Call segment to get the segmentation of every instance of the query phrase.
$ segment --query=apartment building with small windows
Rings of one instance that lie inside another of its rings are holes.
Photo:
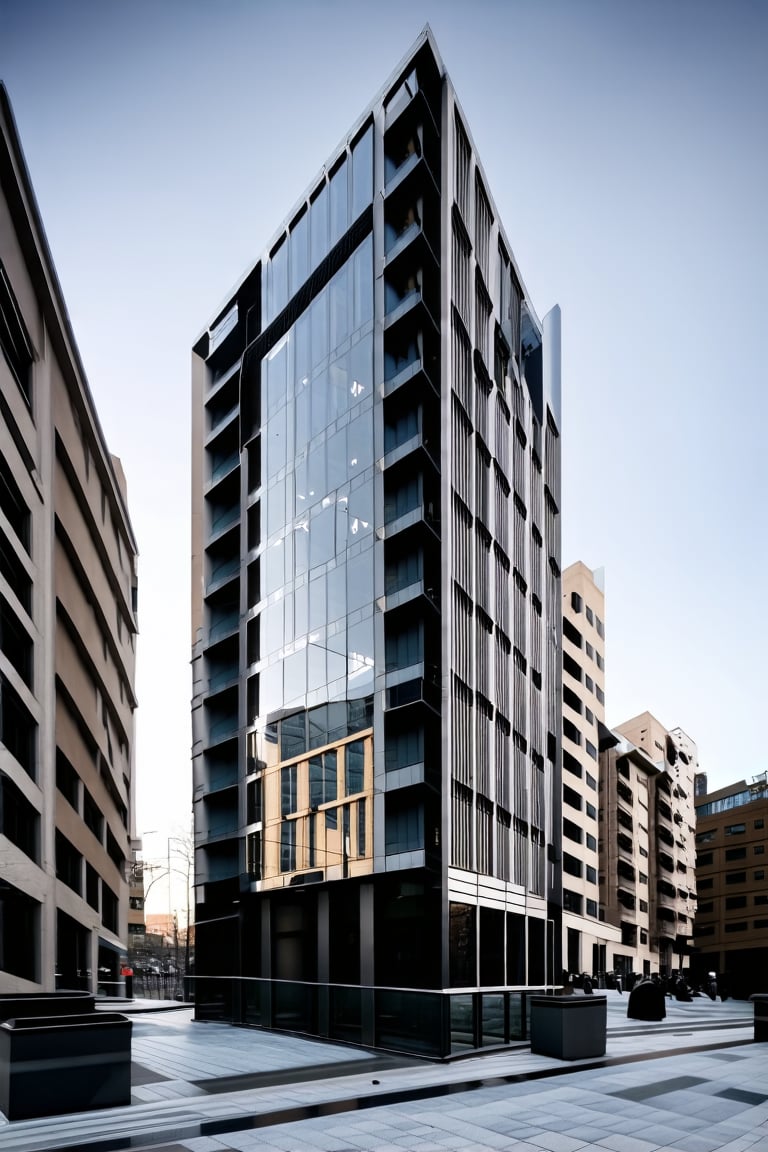
[[[707,972],[715,970],[727,992],[742,997],[765,990],[768,971],[768,773],[761,773],[750,782],[740,781],[711,792],[704,791],[696,797],[696,873],[699,898],[694,929],[695,953],[692,961],[697,978],[703,979]]]
[[[667,974],[689,968],[696,904],[694,778],[699,766],[696,745],[681,729],[667,730],[648,711],[610,730],[604,730],[601,737],[601,882],[604,891],[606,920],[621,928],[622,950],[615,954],[613,968],[622,971]]]
[[[621,953],[621,928],[607,920],[600,882],[600,816],[601,782],[600,734],[605,719],[605,600],[602,570],[593,571],[580,561],[564,569],[562,581],[563,622],[563,783],[562,828],[563,918],[563,970],[570,976],[584,972],[597,975],[615,969],[615,955]]]
[[[128,889],[125,864],[130,857],[133,818],[134,684],[136,617],[136,546],[127,510],[125,480],[119,461],[109,454],[78,353],[5,89],[0,86],[0,783],[0,992],[52,991],[55,987],[116,990],[127,935]]]
[[[198,1014],[445,1056],[520,1036],[523,990],[550,986],[560,976],[561,672],[559,309],[539,320],[526,292],[464,114],[427,28],[370,106],[363,112],[193,347],[193,742]]]

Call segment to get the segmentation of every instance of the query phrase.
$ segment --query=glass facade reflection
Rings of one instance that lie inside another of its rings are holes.
[[[310,708],[324,701],[345,700],[370,694],[373,687],[373,523],[373,241],[369,235],[261,361],[260,376],[265,502],[262,602],[248,605],[261,616],[260,711],[264,717],[283,709]]]
[[[555,955],[559,892],[556,795],[559,789],[559,412],[546,332],[531,307],[429,31],[298,203],[195,350],[197,488],[192,572],[200,595],[193,614],[197,925],[206,978],[215,978],[217,925],[237,923],[235,970],[260,981],[257,1016],[264,1026],[327,1031],[338,1025],[361,1043],[430,1051],[507,1043],[512,989],[540,988],[554,979],[538,959]]]

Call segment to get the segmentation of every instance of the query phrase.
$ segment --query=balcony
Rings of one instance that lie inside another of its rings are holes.
[[[426,707],[436,714],[440,714],[441,702],[441,688],[438,669],[434,666],[427,665],[425,676],[412,679],[388,688],[386,695],[386,711],[391,712],[401,709],[417,709]]]

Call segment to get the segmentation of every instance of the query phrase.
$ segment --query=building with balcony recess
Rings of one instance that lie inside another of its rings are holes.
[[[197,1014],[440,1055],[508,1041],[524,1029],[524,991],[552,986],[560,953],[561,675],[559,309],[539,322],[528,298],[468,127],[428,28],[351,129],[193,348],[193,766],[196,858]]]
[[[694,778],[698,765],[696,746],[680,728],[668,732],[648,711],[610,731],[601,732],[601,883],[603,887],[606,920],[622,929],[622,951],[613,958],[615,970],[667,974],[689,968],[696,900],[694,824]]]
[[[722,990],[741,997],[765,990],[768,971],[768,865],[766,858],[768,854],[768,773],[761,773],[749,783],[742,781],[708,793],[705,779],[703,792],[696,797],[696,875],[699,898],[694,929],[695,952],[692,962],[698,979],[703,980],[708,972],[714,970],[721,978]]]
[[[603,833],[598,824],[601,791],[600,730],[605,724],[605,602],[602,570],[594,572],[580,561],[564,569],[562,581],[563,624],[563,824],[562,857],[563,885],[563,969],[571,976],[585,971],[597,975],[621,967],[622,938],[621,927],[607,920],[599,883],[601,867],[598,845]]]
[[[133,830],[134,678],[136,619],[136,546],[127,510],[125,480],[119,461],[109,454],[79,356],[5,90],[0,86],[0,615],[0,992],[31,992],[67,988],[97,989],[119,979],[119,963],[126,946],[129,901],[126,868]]]

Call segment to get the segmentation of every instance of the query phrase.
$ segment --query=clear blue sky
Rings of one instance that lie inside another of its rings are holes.
[[[364,107],[371,101],[426,22],[430,23],[470,124],[496,202],[539,315],[558,302],[563,310],[563,556],[606,569],[607,719],[614,724],[648,708],[668,727],[680,725],[695,739],[712,787],[765,770],[763,709],[768,685],[765,597],[768,388],[763,344],[768,306],[766,114],[768,110],[768,5],[761,2],[550,0],[456,3],[145,0],[0,0],[0,74],[8,87],[58,272],[109,445],[123,459],[140,550],[138,827],[167,834],[187,825],[190,802],[189,651],[190,345]]]

